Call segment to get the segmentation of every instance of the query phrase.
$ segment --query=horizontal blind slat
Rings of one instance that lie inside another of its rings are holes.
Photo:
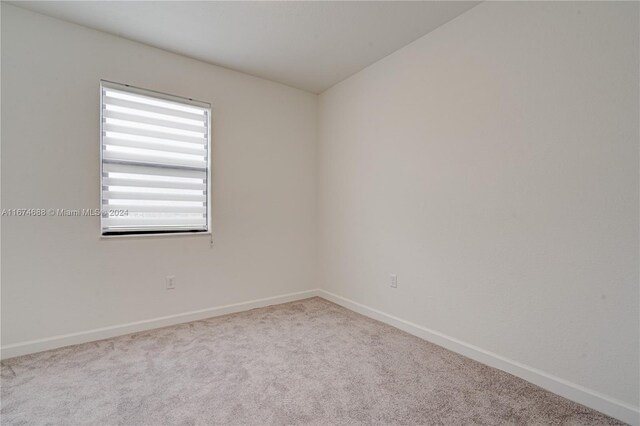
[[[128,147],[134,148],[145,149],[175,153],[179,153],[197,155],[204,157],[207,155],[204,146],[198,147],[198,145],[192,144],[193,148],[182,146],[165,144],[156,142],[143,141],[123,139],[115,137],[104,137],[103,142],[104,145]]]
[[[173,165],[176,166],[184,166],[198,168],[206,168],[207,164],[206,160],[190,160],[179,158],[170,158],[159,156],[155,156],[140,154],[128,153],[104,150],[103,155],[103,159],[106,160],[135,161],[143,163],[152,163],[158,165],[163,165],[168,167]]]
[[[138,218],[116,217],[111,217],[103,219],[108,227],[117,226],[136,226],[145,225],[149,226],[154,225],[177,225],[193,227],[202,227],[206,226],[206,221],[204,217],[200,219],[186,218],[159,218],[155,217],[151,218]]]
[[[186,182],[143,180],[137,179],[115,178],[105,177],[103,180],[103,185],[108,186],[128,186],[137,187],[160,188],[181,189],[204,190],[206,189],[206,184],[202,183]]]
[[[204,135],[201,137],[189,136],[150,130],[130,127],[109,123],[103,123],[103,131],[108,132],[120,133],[120,134],[155,138],[169,141],[182,142],[205,145],[207,143],[207,139]]]
[[[102,97],[105,105],[111,105],[134,109],[142,111],[149,112],[171,116],[201,121],[205,122],[206,118],[204,114],[198,114],[185,111],[180,111],[168,108],[166,108],[128,100],[115,98],[107,95]]]
[[[206,170],[175,169],[163,167],[156,167],[147,165],[129,164],[124,164],[105,162],[103,164],[103,171],[105,174],[112,173],[119,173],[138,174],[154,176],[160,176],[201,179],[204,182],[207,178]]]
[[[199,206],[177,206],[173,205],[169,206],[161,205],[146,205],[124,204],[113,205],[109,204],[106,210],[124,210],[130,212],[142,212],[167,213],[171,212],[182,213],[206,213],[206,206],[203,205]]]
[[[127,121],[136,123],[140,123],[166,127],[172,129],[193,131],[205,134],[206,130],[204,121],[201,125],[196,125],[180,123],[173,121],[156,118],[147,117],[138,115],[120,112],[108,110],[104,110],[103,113],[103,117]]]
[[[197,195],[199,194],[184,194],[162,193],[137,192],[131,191],[132,192],[124,191],[111,191],[107,190],[103,192],[102,198],[106,200],[147,200],[170,201],[198,201],[205,202],[206,198],[205,194]]]
[[[168,108],[190,111],[197,113],[206,106],[209,108],[210,104],[200,101],[195,101],[189,98],[169,95],[157,92],[126,86],[126,89],[116,86],[122,86],[115,83],[103,82],[103,93],[109,96],[117,97],[124,94],[127,97],[133,97],[143,102],[149,103],[149,101],[153,103],[160,102]]]

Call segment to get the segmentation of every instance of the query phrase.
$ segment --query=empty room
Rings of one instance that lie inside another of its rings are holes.
[[[640,1],[0,1],[0,299],[0,425],[24,425],[640,425]]]

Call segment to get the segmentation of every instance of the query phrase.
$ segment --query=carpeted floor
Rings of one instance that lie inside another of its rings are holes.
[[[393,424],[464,425],[475,424],[596,425],[620,423],[599,413],[564,399],[508,374],[483,365],[378,322],[359,315],[319,298],[305,300],[6,360],[2,363],[1,420],[3,425],[76,425],[305,424],[324,425]]]

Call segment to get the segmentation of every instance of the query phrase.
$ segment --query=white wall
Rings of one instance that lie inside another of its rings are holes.
[[[320,95],[319,175],[321,286],[330,292],[502,356],[636,407],[639,399],[638,134],[638,3],[485,2]],[[399,288],[389,288],[389,273],[398,273]]]
[[[98,81],[102,78],[208,101],[213,103],[213,182],[214,249],[205,236],[100,240],[98,218],[2,218],[2,346],[315,288],[317,284],[333,293],[515,361],[632,406],[638,406],[639,291],[638,252],[638,3],[547,3],[501,2],[482,4],[322,94],[317,111],[317,96],[2,4],[2,208],[98,208]],[[164,276],[177,276],[177,290],[164,291]],[[399,289],[389,288],[388,274],[399,274]]]
[[[100,240],[99,217],[2,218],[2,346],[60,335],[315,288],[316,185],[315,181],[316,95],[207,64],[7,5],[2,3],[2,208],[99,208],[99,79],[106,79],[211,102],[213,106],[213,207],[214,249],[210,249],[208,236],[197,236]],[[164,290],[165,275],[176,275],[177,290]]]

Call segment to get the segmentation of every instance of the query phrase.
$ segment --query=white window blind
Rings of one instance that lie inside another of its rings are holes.
[[[176,233],[181,232],[208,232],[210,224],[209,175],[210,159],[210,104],[158,93],[109,82],[101,81],[101,138],[102,214],[101,223],[103,235]]]

